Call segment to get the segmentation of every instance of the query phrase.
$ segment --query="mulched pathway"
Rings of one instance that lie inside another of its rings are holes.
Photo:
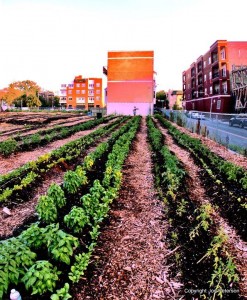
[[[190,179],[187,183],[189,185],[188,192],[189,190],[189,195],[192,200],[201,204],[206,204],[210,203],[210,200],[206,194],[206,192],[200,179],[200,169],[195,163],[190,152],[182,148],[175,144],[172,138],[169,134],[167,130],[158,125],[158,127],[161,131],[165,137],[165,140],[169,150],[173,152],[182,163]],[[247,298],[247,291],[246,287],[247,281],[247,243],[242,240],[236,232],[219,214],[216,208],[213,213],[214,222],[220,227],[223,228],[228,237],[228,245],[231,250],[231,253],[234,258],[235,263],[241,275],[240,288],[242,296]]]
[[[91,274],[80,281],[74,288],[72,299],[92,299],[96,300],[111,299],[117,300],[124,299],[128,300],[141,299],[177,299],[183,285],[176,279],[169,278],[169,265],[166,264],[166,258],[172,252],[167,249],[165,241],[168,224],[163,218],[162,205],[162,201],[158,197],[155,191],[153,183],[151,154],[147,142],[147,130],[145,121],[143,118],[141,129],[138,134],[132,150],[125,163],[123,174],[122,188],[120,191],[119,197],[114,203],[109,215],[109,224],[104,227],[98,241],[98,245],[94,254],[92,264],[93,270]]]

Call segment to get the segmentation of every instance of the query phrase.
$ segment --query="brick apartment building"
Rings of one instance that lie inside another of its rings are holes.
[[[98,107],[103,107],[102,86],[102,78],[84,78],[80,75],[75,77],[72,83],[68,84],[61,84],[60,93],[60,102],[61,106],[70,109],[83,109],[87,110],[91,108]]]
[[[231,79],[231,73],[234,65],[247,65],[247,42],[221,40],[217,40],[204,55],[199,56],[197,60],[191,64],[189,68],[182,73],[183,89],[183,107],[187,110],[194,110],[208,112],[228,113],[234,111],[235,100],[232,94]]]
[[[133,115],[133,110],[135,106],[137,109],[137,114],[145,116],[153,112],[155,82],[154,77],[154,51],[112,51],[108,53],[108,63],[107,67],[103,67],[103,72],[107,77],[107,88],[106,92],[107,106],[107,114],[118,113],[116,114]]]

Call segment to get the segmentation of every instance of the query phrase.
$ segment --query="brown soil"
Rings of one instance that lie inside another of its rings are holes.
[[[162,133],[164,134],[166,143],[170,151],[174,153],[182,163],[190,179],[187,183],[189,186],[188,190],[190,199],[191,199],[202,204],[206,204],[210,203],[210,199],[206,196],[206,192],[199,177],[200,168],[196,165],[189,151],[183,149],[174,143],[173,139],[168,133],[168,131],[160,126],[158,126]],[[242,240],[238,235],[235,230],[228,225],[227,221],[222,218],[216,210],[212,212],[214,221],[218,226],[222,228],[229,238],[228,243],[229,248],[233,257],[234,257],[234,261],[241,276],[240,285],[240,289],[242,296],[247,298],[247,291],[246,287],[247,279],[247,243]]]
[[[52,151],[62,146],[71,141],[73,141],[82,137],[88,134],[104,125],[103,123],[95,128],[92,129],[79,132],[67,138],[60,140],[54,141],[43,147],[40,147],[34,150],[30,151],[21,152],[14,154],[7,158],[0,156],[0,175],[6,174],[7,173],[23,165],[28,162],[36,160],[37,158],[45,153],[51,152]]]
[[[0,220],[1,227],[0,228],[0,239],[13,234],[14,230],[21,226],[28,218],[34,216],[35,212],[35,208],[40,195],[45,194],[48,188],[53,181],[59,184],[62,183],[65,170],[59,168],[55,168],[47,177],[43,179],[41,183],[37,188],[35,192],[35,196],[30,198],[27,202],[20,204],[15,207],[11,209],[11,215],[7,216],[1,209]],[[81,132],[77,133],[69,138],[53,142],[45,147],[39,148],[33,151],[19,153],[5,159],[0,157],[0,170],[4,174],[22,165],[27,162],[38,159],[37,158],[41,155],[49,152],[60,147],[65,144],[71,141],[79,138],[90,133],[100,127],[105,125],[101,124],[95,128]],[[85,152],[87,153],[94,150],[96,146],[94,146],[89,149]],[[101,142],[105,140],[102,138]]]
[[[138,134],[132,150],[125,164],[123,172],[123,182],[118,199],[110,212],[110,222],[109,226],[105,227],[99,239],[99,243],[94,255],[93,262],[95,266],[91,279],[82,280],[74,289],[73,299],[176,299],[182,286],[177,280],[169,278],[169,267],[166,263],[166,256],[170,254],[164,242],[168,226],[167,222],[162,219],[162,203],[158,198],[155,192],[153,184],[151,155],[148,148],[146,126],[145,121],[142,120],[141,130]]]
[[[78,116],[76,117],[70,118],[66,120],[62,119],[56,120],[51,122],[47,125],[42,126],[42,129],[41,127],[34,129],[30,128],[30,130],[26,131],[25,126],[19,125],[17,126],[20,126],[18,131],[14,132],[10,134],[6,134],[2,136],[0,136],[0,142],[5,140],[11,137],[15,137],[17,134],[21,134],[21,136],[25,136],[27,135],[36,133],[41,130],[50,129],[55,127],[56,126],[61,126],[65,124],[66,126],[70,126],[78,124],[84,122],[86,122],[93,118],[85,116]],[[10,127],[11,129],[11,126],[15,127],[18,125],[7,124],[7,126],[11,125]],[[7,123],[1,123],[0,127],[2,131],[2,124],[3,126]],[[25,130],[25,132],[21,132]]]
[[[72,287],[72,299],[116,300],[159,299],[185,299],[182,290],[183,286],[179,280],[180,274],[175,278],[170,277],[170,267],[167,263],[170,254],[174,253],[177,249],[168,249],[165,240],[169,225],[164,218],[162,203],[156,194],[153,183],[151,153],[148,147],[146,123],[143,118],[141,129],[138,134],[132,150],[125,163],[123,174],[122,188],[119,193],[119,197],[114,203],[109,215],[109,221],[102,230],[91,264],[92,271],[76,285]],[[56,170],[40,186],[36,191],[35,197],[12,212],[13,216],[6,218],[1,214],[0,219],[1,228],[0,235],[5,236],[9,234],[23,222],[28,217],[33,214],[39,195],[44,194],[52,181],[61,183],[63,174],[61,170]],[[199,177],[199,169],[195,164],[189,153],[176,145],[165,129],[161,130],[167,137],[167,141],[170,148],[184,165],[189,175],[190,195],[191,199],[200,203],[208,203],[208,199]],[[221,216],[215,210],[214,215],[215,221],[223,228],[229,237],[229,246],[241,275],[240,287],[242,295],[246,296],[247,246]],[[33,151],[14,155],[7,159],[0,159],[0,174],[3,174],[29,161],[37,159],[41,155],[92,131],[88,130],[64,140],[54,142],[47,146]],[[219,146],[214,142],[201,137],[201,140],[209,145],[211,150],[228,160],[247,168],[246,158],[228,152],[223,146]],[[187,130],[179,127],[180,130],[198,137]]]

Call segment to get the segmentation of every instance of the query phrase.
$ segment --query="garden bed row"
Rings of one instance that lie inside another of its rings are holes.
[[[240,299],[238,282],[239,280],[239,275],[227,245],[227,235],[215,223],[212,216],[213,209],[210,204],[205,205],[192,201],[189,196],[186,183],[187,175],[177,158],[169,150],[164,144],[164,138],[160,131],[154,125],[150,117],[148,120],[149,140],[152,146],[153,153],[154,169],[157,187],[165,204],[165,212],[170,224],[169,237],[169,242],[174,254],[170,262],[175,265],[174,274],[180,273],[184,284],[184,293],[188,299],[197,298],[204,299]]]
[[[5,276],[0,281],[0,293],[5,294],[14,284],[21,291],[22,295],[29,294],[39,295],[39,299],[69,299],[69,283],[77,282],[87,267],[99,233],[100,224],[107,214],[111,202],[117,195],[121,182],[121,168],[130,148],[131,143],[140,124],[140,118],[136,117],[113,134],[108,142],[100,144],[93,153],[86,157],[82,165],[78,166],[75,171],[69,171],[65,173],[63,185],[59,186],[54,184],[49,187],[47,194],[40,197],[37,212],[40,218],[40,222],[32,225],[18,236],[1,242],[0,273]],[[29,299],[37,299],[36,296],[29,296]],[[93,169],[97,164],[97,168]]]
[[[201,173],[201,179],[204,184],[207,194],[210,198],[211,203],[217,205],[223,217],[227,219],[232,226],[234,226],[244,241],[247,241],[247,222],[246,218],[247,212],[247,199],[246,195],[247,191],[247,171],[244,169],[229,162],[224,160],[212,152],[205,146],[201,142],[199,139],[193,138],[184,133],[182,133],[167,120],[160,116],[156,116],[162,126],[168,129],[168,131],[179,145],[187,149],[193,156],[202,168]]]
[[[94,120],[86,121],[82,120],[79,124],[67,126],[56,126],[52,128],[41,130],[36,133],[28,135],[22,136],[18,136],[14,138],[10,138],[4,141],[0,142],[0,155],[7,157],[14,153],[18,152],[31,150],[37,147],[43,146],[55,140],[63,139],[68,137],[80,131],[90,129],[102,123],[106,123],[114,117],[113,116]]]
[[[68,164],[76,161],[85,151],[89,146],[94,144],[98,139],[110,133],[118,127],[123,122],[127,120],[127,116],[123,118],[119,118],[113,122],[103,127],[96,130],[90,134],[69,143],[49,153],[47,153],[41,156],[35,161],[30,162],[15,170],[0,177],[0,201],[1,205],[6,204],[10,205],[11,202],[21,202],[28,198],[26,192],[30,193],[30,188],[34,186],[41,178],[47,175],[50,171],[56,167],[58,167],[66,169]]]

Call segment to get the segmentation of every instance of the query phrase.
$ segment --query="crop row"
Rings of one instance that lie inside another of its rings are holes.
[[[168,235],[171,247],[175,248],[173,260],[176,262],[177,268],[174,273],[181,273],[184,281],[185,293],[190,290],[192,294],[187,294],[188,297],[198,297],[201,299],[227,299],[228,296],[235,300],[238,296],[236,293],[224,294],[224,290],[237,290],[239,277],[234,261],[227,246],[227,237],[222,228],[218,228],[213,219],[212,215],[213,209],[211,204],[201,204],[190,199],[186,183],[186,173],[176,157],[163,143],[164,138],[160,131],[155,126],[151,118],[147,119],[149,140],[153,151],[154,166],[156,181],[161,197],[164,201],[166,214],[169,221],[170,229]]]
[[[21,201],[26,198],[26,190],[36,183],[45,174],[54,167],[59,165],[62,166],[67,163],[75,161],[78,157],[82,156],[83,152],[98,139],[103,136],[105,136],[110,133],[118,127],[120,123],[124,122],[128,118],[124,117],[125,118],[120,118],[110,124],[98,129],[87,135],[74,141],[72,141],[53,151],[45,154],[41,156],[35,161],[30,162],[15,170],[7,174],[0,176],[0,202],[10,202],[9,198],[10,199],[15,199],[15,201]]]
[[[4,141],[0,142],[0,155],[9,156],[13,153],[29,150],[41,146],[45,145],[55,140],[63,139],[72,135],[80,131],[87,130],[92,128],[102,123],[108,122],[109,118],[100,118],[102,119],[91,120],[86,122],[82,120],[80,124],[65,126],[55,126],[55,128],[45,129],[47,130],[41,130],[35,134],[31,134],[23,136],[18,136],[14,138],[10,138]]]
[[[182,133],[168,121],[160,116],[156,116],[161,125],[168,129],[168,131],[173,137],[178,144],[190,151],[198,162],[203,168],[202,175],[202,179],[207,187],[207,191],[213,203],[217,204],[220,208],[224,217],[226,217],[231,225],[235,227],[245,241],[247,238],[247,222],[246,218],[247,212],[247,200],[246,196],[247,188],[247,171],[240,167],[235,165],[232,163],[224,160],[212,152],[204,145],[203,145],[199,139],[190,137],[188,134]]]
[[[100,144],[94,152],[85,157],[82,165],[77,166],[76,171],[67,171],[64,176],[64,183],[60,186],[53,184],[49,187],[47,194],[40,197],[37,207],[37,212],[40,218],[40,222],[33,224],[18,236],[1,242],[0,263],[0,298],[4,295],[12,284],[18,285],[18,289],[24,293],[30,290],[33,295],[42,295],[39,299],[47,299],[50,294],[52,299],[69,299],[69,282],[78,282],[88,266],[91,255],[96,243],[101,223],[107,215],[111,202],[116,198],[121,184],[121,168],[128,153],[132,142],[140,123],[140,118],[136,117],[113,134],[109,142]],[[95,165],[99,163],[99,158],[105,166],[102,180],[97,179],[93,181],[87,193],[81,197],[80,189],[89,184],[88,175]],[[47,210],[51,210],[52,206],[58,219],[52,220],[52,213],[47,219]],[[109,149],[110,151],[104,164],[102,157]]]

